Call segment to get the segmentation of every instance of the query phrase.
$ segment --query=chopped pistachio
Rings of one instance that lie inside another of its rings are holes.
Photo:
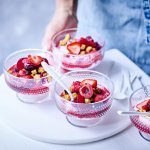
[[[76,94],[78,93],[72,93],[73,98],[76,99],[78,95]]]
[[[65,46],[67,43],[67,41],[63,39],[64,40],[60,40],[59,43],[60,46]]]
[[[91,103],[91,99],[85,98],[85,103]]]
[[[91,45],[90,47],[89,45],[86,49],[86,53],[89,53],[92,49]]]
[[[70,34],[66,34],[65,39],[67,42],[70,40]]]
[[[35,69],[30,72],[34,75],[37,74],[37,70]]]
[[[63,96],[66,100],[70,101],[71,99],[69,95],[70,94],[66,94]]]
[[[65,38],[64,39],[59,41],[59,45],[61,46],[65,46],[70,39],[70,34],[66,34]]]
[[[85,44],[82,44],[80,49],[83,50],[85,50],[86,46]]]
[[[83,55],[87,52],[84,51],[80,51],[79,55]]]
[[[35,79],[40,79],[40,74],[36,74],[32,77]]]
[[[38,69],[38,73],[42,73],[45,72],[44,68],[43,67],[39,67]]]
[[[96,48],[92,48],[92,51],[96,51]]]
[[[48,82],[50,82],[52,79],[52,77],[50,76],[47,77]]]

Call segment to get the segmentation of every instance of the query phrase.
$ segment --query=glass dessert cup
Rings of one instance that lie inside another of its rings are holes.
[[[75,126],[80,127],[90,127],[95,126],[100,123],[101,120],[106,113],[110,108],[112,104],[113,96],[112,98],[113,92],[113,84],[109,78],[102,74],[98,72],[88,70],[84,70],[84,71],[79,70],[77,71],[72,71],[67,73],[62,76],[62,78],[68,87],[70,87],[71,83],[75,81],[81,81],[85,79],[94,79],[103,86],[107,88],[109,90],[110,94],[109,96],[101,101],[93,103],[77,103],[70,101],[67,100],[60,96],[61,92],[64,90],[58,83],[55,83],[54,89],[55,93],[55,98],[56,104],[60,111],[66,115],[66,118],[69,123]]]
[[[4,74],[5,80],[8,86],[17,93],[17,98],[21,101],[27,103],[40,103],[46,100],[49,96],[52,90],[52,85],[54,85],[54,82],[50,75],[45,76],[38,79],[34,79],[34,78],[31,79],[20,77],[15,76],[8,72],[8,70],[12,65],[16,64],[19,59],[26,57],[29,55],[38,56],[40,56],[47,59],[49,64],[53,66],[55,66],[56,65],[54,60],[53,57],[52,53],[51,53],[47,51],[46,52],[42,50],[36,49],[27,49],[23,50],[17,51],[9,55],[5,60],[3,70],[4,70]]]
[[[67,29],[60,32],[55,35],[52,40],[52,52],[58,57],[59,55],[59,61],[61,62],[61,66],[63,69],[70,70],[74,70],[91,69],[95,67],[100,64],[104,56],[104,47],[105,43],[103,39],[100,36],[95,30],[91,29],[83,28],[85,29],[79,28],[69,28],[71,29]],[[100,49],[94,52],[82,55],[77,55],[64,52],[67,50],[66,46],[59,46],[59,44],[60,40],[64,39],[66,34],[69,34],[71,37],[71,39],[78,39],[82,37],[92,36],[93,40],[99,43],[101,47]]]
[[[131,121],[134,126],[138,129],[141,136],[148,141],[150,141],[150,117],[148,116],[142,116],[136,115],[134,116],[130,116]],[[141,102],[147,99],[150,99],[150,85],[148,85],[147,87],[146,85],[147,93],[144,91],[144,88],[141,88],[132,93],[132,95],[130,97],[130,109],[131,111],[135,111],[135,106]]]

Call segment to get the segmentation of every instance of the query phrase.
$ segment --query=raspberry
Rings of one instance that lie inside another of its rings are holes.
[[[85,99],[81,94],[80,96],[80,92],[77,96],[77,97],[74,101],[74,102],[79,103],[85,103]]]
[[[100,50],[101,49],[101,45],[97,42],[95,42],[95,46],[96,50]]]
[[[18,60],[17,65],[17,69],[19,70],[24,69],[24,64],[23,60],[28,59],[26,58],[22,58]]]
[[[35,66],[33,64],[29,63],[25,63],[24,65],[24,69],[31,71],[31,70],[35,69]]]
[[[106,98],[105,95],[101,94],[97,94],[94,99],[94,102],[98,102]]]
[[[93,90],[92,86],[88,83],[85,83],[80,89],[79,91],[81,95],[85,98],[91,98],[93,94]]]
[[[77,92],[79,92],[79,90],[81,86],[81,82],[80,81],[77,81],[73,82],[73,83],[70,89],[72,93]]]
[[[83,38],[82,36],[79,41],[80,45],[81,44],[87,45],[87,39]]]

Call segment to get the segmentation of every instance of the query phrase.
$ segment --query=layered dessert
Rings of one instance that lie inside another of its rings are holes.
[[[69,95],[65,90],[61,92],[60,97],[61,97],[63,102],[60,103],[62,103],[60,106],[63,112],[66,112],[69,116],[73,116],[79,118],[99,118],[99,117],[104,115],[109,109],[111,105],[110,93],[108,89],[106,87],[99,85],[95,79],[84,79],[86,80],[79,81],[75,81],[71,84],[70,89],[71,92],[73,97],[73,101],[71,101],[71,99]]]
[[[134,125],[134,126],[138,128],[142,137],[147,140],[150,141],[150,116],[134,115],[136,116],[132,116],[130,117],[132,122]],[[150,114],[150,98],[143,100],[136,104],[133,109],[136,111],[143,112],[149,112]]]
[[[56,45],[56,48],[60,51],[57,53],[63,53],[62,60],[62,67],[65,69],[71,70],[76,69],[86,68],[87,69],[92,68],[99,64],[101,61],[103,57],[103,46],[101,45],[90,36],[85,37],[81,37],[77,39],[73,38],[68,34],[66,34],[65,38],[60,40]]]
[[[48,63],[48,60],[45,58],[40,57],[42,56],[36,56],[28,55],[27,57],[21,58],[17,61],[17,63],[11,66],[8,70],[9,73],[15,76],[20,78],[33,79],[39,79],[48,75],[46,71],[45,71],[41,65],[41,62],[44,61]]]
[[[48,60],[47,59],[37,55],[28,55],[28,56],[21,58],[6,71],[11,75],[10,77],[6,79],[7,84],[14,90],[19,93],[28,94],[32,94],[36,95],[37,94],[41,94],[45,93],[49,91],[49,87],[47,85],[51,80],[51,76],[47,74],[47,73],[43,68],[41,65],[41,62],[44,61],[48,64]]]

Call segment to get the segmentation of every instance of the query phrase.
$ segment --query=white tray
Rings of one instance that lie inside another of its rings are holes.
[[[60,112],[56,107],[53,99],[46,102],[42,104],[26,104],[19,101],[16,97],[16,93],[9,88],[6,84],[2,75],[0,78],[0,91],[1,95],[0,104],[0,117],[3,121],[5,123],[17,131],[29,137],[40,141],[47,142],[63,144],[73,144],[86,143],[104,139],[116,134],[122,131],[130,125],[129,117],[122,117],[116,114],[117,110],[128,110],[128,101],[121,102],[115,100],[111,109],[107,114],[101,121],[101,122],[98,126],[90,128],[80,128],[73,126],[66,121],[65,115]],[[119,79],[120,75],[119,70],[126,68],[127,67],[120,64],[115,60],[120,60],[110,56],[115,55],[119,55],[116,57],[121,58],[122,62],[128,62],[131,68],[135,68],[135,70],[141,73],[144,77],[145,81],[149,80],[148,76],[132,63],[122,54],[115,50],[110,51],[112,52],[107,53],[103,62],[96,70],[104,72],[107,70],[109,62],[114,61],[116,62],[116,68],[114,67],[113,79]]]

